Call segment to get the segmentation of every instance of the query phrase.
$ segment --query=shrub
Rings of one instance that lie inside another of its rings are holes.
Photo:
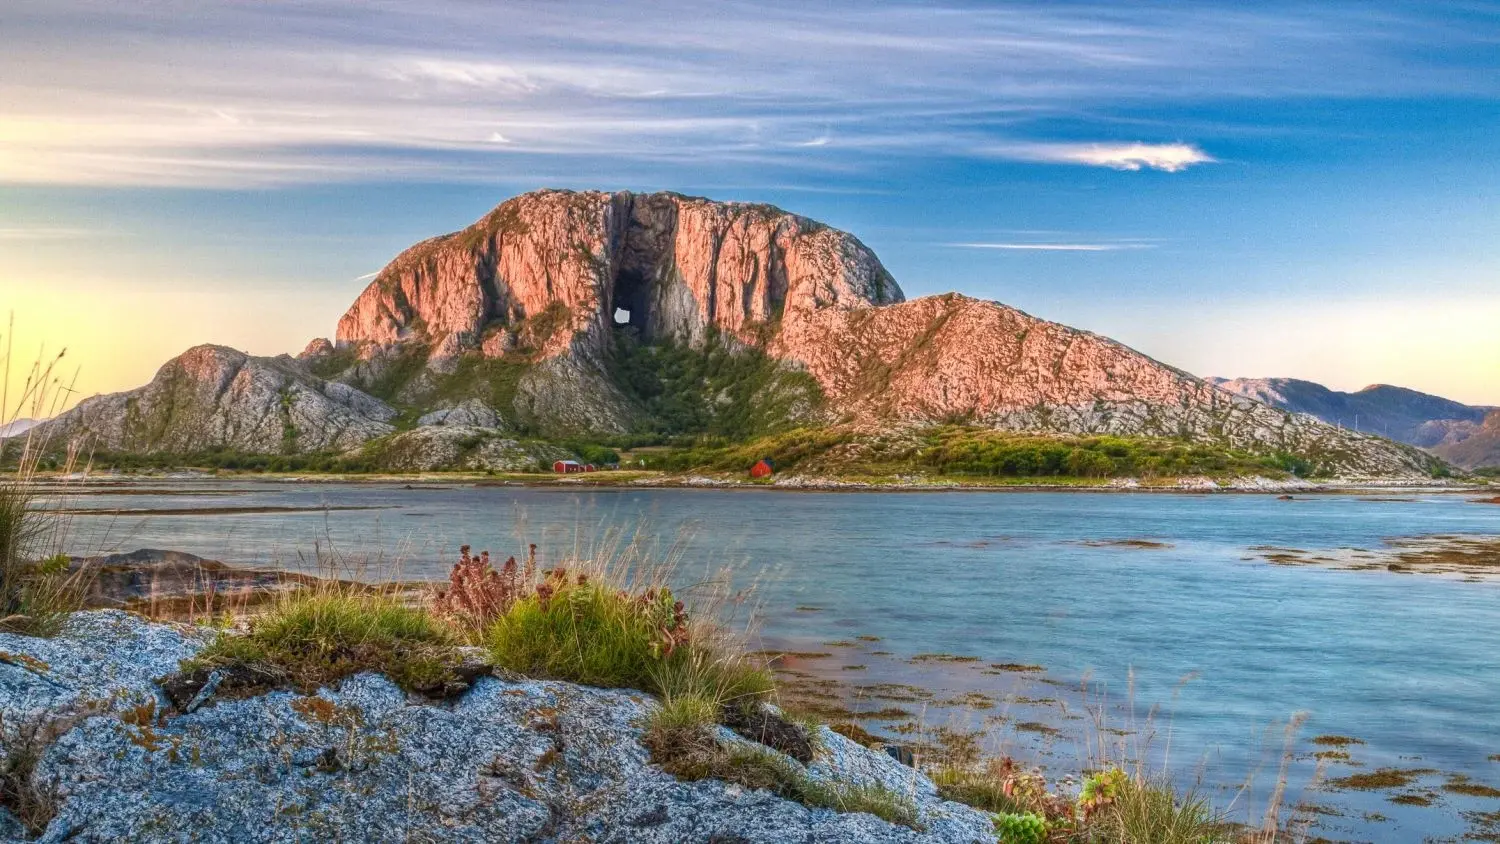
[[[437,592],[432,606],[436,613],[471,631],[482,630],[508,611],[532,586],[536,573],[535,545],[531,545],[524,569],[519,566],[514,557],[510,557],[498,572],[491,566],[488,550],[476,557],[471,555],[469,545],[460,548],[460,558],[451,571],[448,590]]]
[[[720,703],[747,702],[761,698],[773,688],[768,672],[738,654],[721,652],[695,633],[683,604],[666,587],[650,588],[635,594],[555,568],[527,595],[515,601],[490,627],[486,641],[496,665],[528,675],[606,687],[630,687],[671,698],[695,693]]]
[[[306,693],[360,671],[380,671],[407,691],[440,692],[460,679],[457,671],[462,662],[452,630],[424,610],[403,605],[391,597],[375,594],[342,593],[329,590],[287,598],[265,615],[253,620],[248,634],[222,633],[213,643],[181,666],[186,673],[227,667],[264,678],[265,685],[288,685]]]
[[[1005,813],[994,816],[994,825],[1001,844],[1043,844],[1047,841],[1048,827],[1046,820],[1042,816],[1032,813]]]

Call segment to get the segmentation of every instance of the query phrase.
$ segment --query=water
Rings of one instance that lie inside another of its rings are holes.
[[[1500,786],[1500,666],[1500,584],[1453,577],[1267,564],[1248,549],[1266,545],[1304,549],[1381,548],[1383,538],[1440,534],[1500,535],[1500,506],[1475,504],[1459,494],[1393,500],[1349,495],[1305,496],[1286,502],[1270,496],[1078,493],[803,493],[727,490],[587,490],[463,486],[414,490],[393,486],[201,481],[170,488],[190,495],[88,495],[72,499],[73,506],[102,509],[340,505],[380,509],[264,514],[75,516],[72,534],[78,552],[171,548],[237,563],[305,565],[317,550],[394,565],[404,578],[443,578],[460,543],[510,554],[535,541],[545,562],[608,527],[638,527],[667,544],[686,536],[684,572],[728,564],[758,584],[765,639],[780,646],[828,650],[822,643],[865,635],[882,641],[838,654],[837,661],[912,672],[902,659],[924,653],[972,655],[988,661],[1045,665],[1045,679],[1064,691],[1087,677],[1119,702],[1133,673],[1137,718],[1151,703],[1169,706],[1174,758],[1223,798],[1281,744],[1276,728],[1296,712],[1308,713],[1293,772],[1294,793],[1313,775],[1310,736],[1335,733],[1364,741],[1348,750],[1362,768],[1333,765],[1325,779],[1387,766],[1436,769],[1404,793],[1430,793],[1436,804],[1426,808],[1392,804],[1386,792],[1317,790],[1305,798],[1343,813],[1321,818],[1320,829],[1384,842],[1472,832],[1466,812],[1500,811],[1500,799],[1462,796],[1441,790],[1450,772]],[[923,682],[1006,693],[1019,681],[956,663],[933,669]],[[1148,538],[1172,547],[1145,549],[1082,542]],[[1264,792],[1240,797],[1241,809]],[[1054,722],[1077,720],[1054,710]]]

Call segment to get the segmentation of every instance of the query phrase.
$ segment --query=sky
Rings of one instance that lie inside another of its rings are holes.
[[[1500,405],[1500,2],[1136,3],[1010,2],[574,2],[9,0],[0,5],[0,316],[13,315],[16,359],[63,350],[81,396],[141,385],[168,359],[196,343],[217,342],[259,354],[294,353],[333,326],[373,273],[411,242],[463,227],[509,196],[540,187],[659,190],[773,203],[854,233],[876,251],[910,298],[955,290],[1109,336],[1197,375],[1306,377],[1340,390],[1390,382],[1473,403]]]

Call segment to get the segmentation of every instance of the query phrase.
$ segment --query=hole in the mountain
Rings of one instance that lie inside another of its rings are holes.
[[[614,282],[613,299],[613,321],[616,327],[630,326],[639,330],[643,336],[648,332],[648,298],[650,287],[649,282],[643,274],[628,268],[622,268],[617,274]]]

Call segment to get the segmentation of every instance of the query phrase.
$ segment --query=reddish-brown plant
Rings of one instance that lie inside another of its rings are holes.
[[[523,569],[512,555],[498,571],[492,567],[488,550],[472,556],[470,546],[465,545],[460,548],[460,559],[451,570],[448,589],[438,592],[433,601],[433,611],[467,626],[481,628],[502,615],[517,601],[528,595],[535,572],[535,545],[530,546],[527,560]]]

